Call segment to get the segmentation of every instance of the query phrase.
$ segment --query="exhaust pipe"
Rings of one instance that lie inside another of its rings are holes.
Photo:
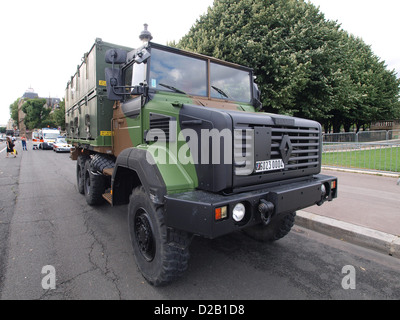
[[[274,211],[274,204],[263,199],[261,199],[259,204],[258,206],[258,210],[260,214],[262,222],[264,225],[268,225],[269,224]]]

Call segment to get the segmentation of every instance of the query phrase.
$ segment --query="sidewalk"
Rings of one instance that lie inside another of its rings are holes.
[[[347,172],[323,169],[321,173],[338,177],[338,198],[319,207],[315,206],[297,212],[296,223],[298,225],[333,237],[400,258],[400,187],[397,183],[399,175],[378,175],[365,172]]]

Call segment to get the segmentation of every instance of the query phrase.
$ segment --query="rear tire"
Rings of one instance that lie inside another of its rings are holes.
[[[92,160],[88,159],[85,164],[84,175],[84,192],[87,203],[92,206],[101,204],[105,201],[102,196],[105,191],[105,176],[98,174],[93,174],[91,170],[90,164]]]
[[[189,257],[189,252],[188,248],[189,238],[187,233],[174,230],[168,230],[164,223],[164,219],[162,207],[155,208],[149,197],[141,186],[132,191],[128,208],[128,222],[131,241],[137,266],[144,277],[151,285],[158,286],[166,284],[176,279],[187,269]],[[168,243],[168,234],[170,239],[174,244]]]
[[[77,180],[77,184],[78,192],[82,194],[84,194],[84,169],[86,161],[90,159],[88,156],[79,156],[77,160],[76,172]]]
[[[290,231],[294,224],[296,212],[285,214],[280,214],[279,216],[272,218],[270,224],[266,225],[261,224],[247,228],[243,230],[245,234],[254,239],[258,241],[265,242],[272,242],[280,239],[287,235]]]

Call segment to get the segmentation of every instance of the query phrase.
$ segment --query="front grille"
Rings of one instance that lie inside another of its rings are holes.
[[[318,127],[272,126],[261,126],[253,125],[246,128],[235,129],[234,142],[234,161],[235,175],[240,176],[255,174],[260,174],[265,175],[275,172],[291,171],[318,168],[320,159],[320,131]],[[255,161],[272,160],[274,159],[282,159],[284,163],[284,169],[254,173]],[[254,132],[258,128],[267,128],[268,133],[268,140],[255,144],[254,139]],[[257,158],[258,154],[269,155],[262,158]],[[248,133],[253,131],[253,134]]]
[[[288,159],[285,164],[285,170],[296,170],[308,168],[314,168],[318,166],[320,157],[319,155],[320,151],[320,132],[318,128],[286,127],[271,127],[271,159],[282,159],[285,155],[285,146],[287,150],[287,146],[283,145],[285,139],[290,141],[291,149]]]

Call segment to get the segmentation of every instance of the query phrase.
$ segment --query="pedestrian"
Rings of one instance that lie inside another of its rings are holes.
[[[27,151],[27,140],[25,136],[26,135],[22,135],[21,139],[22,145],[23,150]]]
[[[6,157],[8,157],[9,153],[13,154],[14,152],[14,144],[11,139],[10,137],[5,138],[7,139],[7,153]],[[14,159],[16,157],[15,153],[14,155]]]

